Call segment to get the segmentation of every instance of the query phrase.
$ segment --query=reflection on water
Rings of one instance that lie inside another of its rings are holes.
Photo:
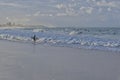
[[[30,44],[16,43],[0,41],[0,80],[119,80],[120,72],[120,57],[119,53],[92,50],[75,49],[71,48],[65,48],[55,47],[45,46]]]
[[[36,54],[36,43],[33,43],[32,48],[33,46],[32,50],[33,48],[32,53]]]

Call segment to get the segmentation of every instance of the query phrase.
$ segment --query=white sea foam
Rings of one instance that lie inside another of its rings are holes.
[[[75,47],[79,48],[84,47],[91,49],[102,49],[107,50],[120,51],[120,38],[118,38],[120,33],[120,29],[118,28],[119,29],[114,29],[114,27],[112,31],[109,30],[109,28],[105,30],[105,29],[103,30],[102,28],[100,29],[95,28],[91,29],[92,28],[88,29],[90,28],[83,29],[69,28],[3,28],[1,29],[0,30],[0,39],[2,39],[14,41],[21,41],[30,42],[32,41],[31,37],[35,34],[38,38],[37,43],[47,44],[50,45],[48,44],[55,46],[62,46],[71,47]],[[112,34],[115,32],[117,34]],[[106,35],[110,37],[105,37]],[[117,36],[117,38],[113,38],[116,36]]]
[[[74,35],[79,34],[75,31],[72,31],[68,34],[70,35]]]

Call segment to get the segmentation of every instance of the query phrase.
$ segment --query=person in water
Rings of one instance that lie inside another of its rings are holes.
[[[35,34],[32,38],[35,43],[38,38],[37,38]]]

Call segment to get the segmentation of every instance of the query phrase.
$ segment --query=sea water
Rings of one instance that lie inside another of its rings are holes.
[[[75,48],[83,48],[94,49],[105,50],[116,51],[120,52],[120,28],[108,28],[110,27],[104,28],[96,28],[98,27],[91,28],[87,27],[85,28],[63,27],[53,27],[55,28],[43,27],[38,26],[36,27],[26,27],[12,28],[8,27],[6,28],[4,27],[0,28],[0,39],[5,40],[15,41],[28,42],[33,42],[32,38],[30,38],[34,35],[36,35],[38,39],[36,42],[36,44],[46,44],[52,46],[70,47]]]

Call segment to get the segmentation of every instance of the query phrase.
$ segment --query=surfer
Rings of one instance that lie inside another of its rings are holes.
[[[35,34],[32,38],[35,43],[38,38],[37,38]]]

